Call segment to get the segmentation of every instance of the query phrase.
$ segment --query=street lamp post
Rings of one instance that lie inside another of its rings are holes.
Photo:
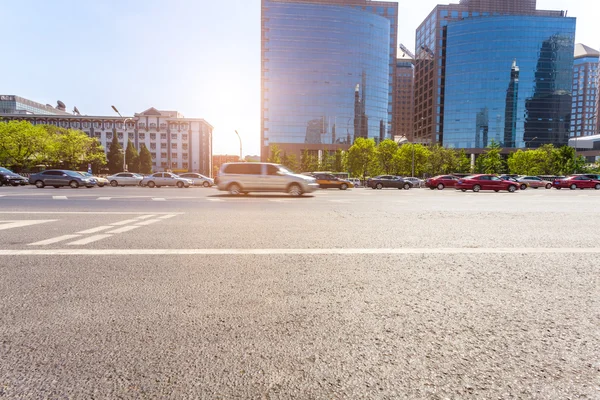
[[[124,145],[122,150],[123,154],[123,170],[127,172],[126,155],[126,149],[127,143],[126,145],[124,140]],[[130,117],[128,117],[123,120],[124,129],[125,134],[127,130],[126,125],[126,124],[128,120],[132,120],[134,119]],[[118,110],[114,105],[111,105],[112,109],[122,118],[123,118],[119,111]]]
[[[244,160],[243,159],[242,146],[242,141],[240,136],[237,130],[235,130],[235,132],[238,137],[240,144],[240,161]]]
[[[525,148],[527,148],[528,144],[536,140],[537,139],[539,138],[537,137],[535,137],[530,140],[525,142]]]

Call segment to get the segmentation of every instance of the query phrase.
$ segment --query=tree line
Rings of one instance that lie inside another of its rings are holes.
[[[52,125],[34,125],[26,121],[0,122],[0,166],[4,166],[19,172],[27,172],[37,169],[44,169],[57,168],[75,170],[86,170],[90,163],[94,173],[104,172],[107,166],[109,173],[116,173],[123,170],[123,154],[122,147],[114,135],[107,155],[98,138],[90,138],[86,133],[80,130],[63,128]],[[140,154],[129,139],[125,155],[129,172],[152,173],[152,159],[150,153],[143,143]]]
[[[299,160],[294,154],[289,155],[276,145],[270,147],[269,162],[282,164],[292,170],[301,172],[318,171],[349,172],[350,176],[364,178],[381,174],[407,176],[414,175],[420,177],[444,174],[464,174],[475,173],[533,175],[566,175],[586,171],[585,158],[576,154],[574,149],[568,146],[557,148],[550,144],[541,147],[537,149],[519,150],[508,155],[502,154],[501,145],[493,141],[483,152],[476,157],[473,166],[465,150],[446,148],[440,145],[430,146],[408,143],[400,144],[388,139],[376,144],[373,139],[357,138],[353,145],[346,151],[338,150],[332,153],[325,151],[320,158],[307,150],[303,151]]]

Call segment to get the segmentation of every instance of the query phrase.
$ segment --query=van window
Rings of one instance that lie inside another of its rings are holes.
[[[224,173],[233,174],[262,175],[262,164],[254,163],[247,163],[245,164],[231,164],[227,165],[224,169]]]
[[[265,167],[267,167],[267,175],[277,175],[278,171],[279,173],[279,168],[278,168],[274,165],[269,164]]]

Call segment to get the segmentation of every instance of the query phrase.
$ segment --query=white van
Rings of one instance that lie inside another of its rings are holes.
[[[228,192],[233,195],[246,194],[250,192],[282,192],[297,196],[315,191],[318,187],[316,180],[312,177],[293,173],[281,165],[269,163],[225,163],[221,168],[215,182],[219,190]]]

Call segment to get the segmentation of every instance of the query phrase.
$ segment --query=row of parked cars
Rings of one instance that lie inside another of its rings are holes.
[[[547,180],[537,176],[511,176],[505,175],[499,176],[488,174],[477,174],[462,178],[451,175],[441,175],[425,180],[425,186],[433,190],[435,189],[442,190],[448,187],[463,191],[471,190],[475,192],[482,190],[493,190],[497,192],[504,190],[511,192],[518,190],[524,190],[531,187],[535,189],[542,188],[550,189],[554,187],[557,189],[568,188],[572,190],[578,189],[593,188],[600,191],[600,175],[594,174],[580,174],[567,177],[558,177],[551,180]]]

